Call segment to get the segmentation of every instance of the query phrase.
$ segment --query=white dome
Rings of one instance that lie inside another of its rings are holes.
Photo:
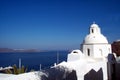
[[[96,28],[94,27],[98,28],[100,27],[96,24],[94,22],[91,26],[92,28]]]
[[[85,37],[84,44],[93,44],[104,43],[108,43],[108,42],[105,36],[102,35],[99,27],[97,24],[92,24],[90,28],[90,34],[89,34]]]
[[[90,34],[85,37],[84,44],[90,44],[103,43],[108,43],[107,38],[106,40],[106,36],[105,38],[102,34],[97,35],[93,34]]]

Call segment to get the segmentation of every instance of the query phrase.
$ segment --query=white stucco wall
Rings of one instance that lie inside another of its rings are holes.
[[[68,61],[72,61],[79,60],[80,59],[80,55],[78,54],[68,54],[67,62]]]
[[[107,57],[110,52],[111,54],[111,45],[109,44],[90,44],[88,45],[84,44],[83,47],[83,55],[84,53],[87,57],[88,55],[88,54],[87,50],[90,49],[90,56],[88,57],[98,58],[103,57]]]
[[[88,56],[88,54],[87,50],[90,49],[90,56],[88,57],[93,57],[94,56],[93,53],[94,52],[93,49],[93,45],[83,45],[83,54],[85,54],[85,56]]]
[[[103,71],[103,80],[107,80],[107,57],[109,53],[113,53],[111,51],[111,46],[112,45],[108,44],[108,42],[107,38],[103,35],[102,36],[101,31],[98,25],[96,24],[92,24],[90,28],[90,32],[85,38],[81,47],[83,53],[81,53],[85,55],[83,56],[82,56],[79,54],[74,54],[72,53],[68,54],[67,66],[71,67],[76,70],[77,74],[78,80],[84,80],[84,75],[90,71],[92,69],[96,71],[98,71],[101,67]]]
[[[90,58],[86,58],[82,59],[73,61],[69,61],[61,63],[58,65],[66,66],[66,67],[74,69],[76,71],[77,79],[78,80],[84,80],[85,74],[86,74],[91,70],[93,69],[94,70],[97,72],[100,68],[102,68],[103,74],[103,80],[107,80],[108,79],[107,74],[107,64],[104,60],[98,61],[95,60]]]
[[[111,54],[111,45],[109,44],[102,44],[104,45],[100,44],[99,45],[95,45],[93,46],[94,50],[94,57],[96,58],[103,57],[107,57],[110,52]]]
[[[67,59],[67,61],[72,61],[79,60],[83,58],[84,58],[84,54],[79,50],[73,50],[72,52],[68,54]]]

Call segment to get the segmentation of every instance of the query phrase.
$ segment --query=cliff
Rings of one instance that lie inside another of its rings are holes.
[[[114,54],[115,52],[117,56],[120,56],[120,40],[116,40],[118,41],[114,41],[112,44],[112,51]]]

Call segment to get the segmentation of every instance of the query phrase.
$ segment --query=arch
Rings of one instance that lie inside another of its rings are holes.
[[[103,56],[103,54],[102,49],[99,49],[100,55]]]
[[[90,56],[90,49],[88,47],[87,51],[87,55]]]
[[[109,53],[111,53],[111,49],[109,48],[108,47]]]
[[[94,33],[94,29],[90,30],[93,32],[91,33]]]

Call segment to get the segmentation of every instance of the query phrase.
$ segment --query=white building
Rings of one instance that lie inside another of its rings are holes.
[[[79,50],[74,50],[69,54],[68,55],[67,62],[60,63],[59,65],[61,65],[69,67],[74,69],[75,71],[76,69],[76,72],[78,80],[85,80],[85,75],[91,71],[92,70],[96,71],[97,73],[101,68],[102,70],[102,76],[103,74],[102,78],[104,78],[101,80],[108,80],[107,67],[107,59],[108,61],[107,57],[109,53],[110,55],[111,51],[111,46],[108,42],[107,38],[101,34],[101,30],[99,26],[96,24],[94,23],[90,26],[89,33],[85,38],[81,46],[81,50],[77,49]]]
[[[94,24],[91,25],[90,28],[89,34],[85,37],[82,48],[82,50],[85,55],[86,56],[96,58],[107,57],[110,52],[111,54],[111,46],[112,45],[108,44],[108,39],[107,41],[106,37],[101,34],[101,31],[98,25],[94,23]]]
[[[98,25],[94,23],[90,26],[89,34],[85,37],[85,38],[81,46],[81,50],[77,49],[78,50],[74,50],[69,54],[68,55],[67,62],[63,62],[57,65],[54,66],[64,66],[72,70],[69,71],[72,71],[74,69],[76,72],[77,80],[108,80],[108,76],[111,77],[111,74],[107,73],[107,68],[108,54],[112,53],[111,52],[111,46],[108,42],[108,41],[105,36],[104,37],[101,33],[101,31]],[[28,73],[17,75],[0,74],[0,80],[24,80],[22,79],[27,80],[40,80],[40,76],[44,75],[48,76],[45,73],[31,72],[29,73]],[[93,73],[92,76],[94,77],[89,76],[89,74],[90,74]],[[40,74],[39,76],[37,75]]]

